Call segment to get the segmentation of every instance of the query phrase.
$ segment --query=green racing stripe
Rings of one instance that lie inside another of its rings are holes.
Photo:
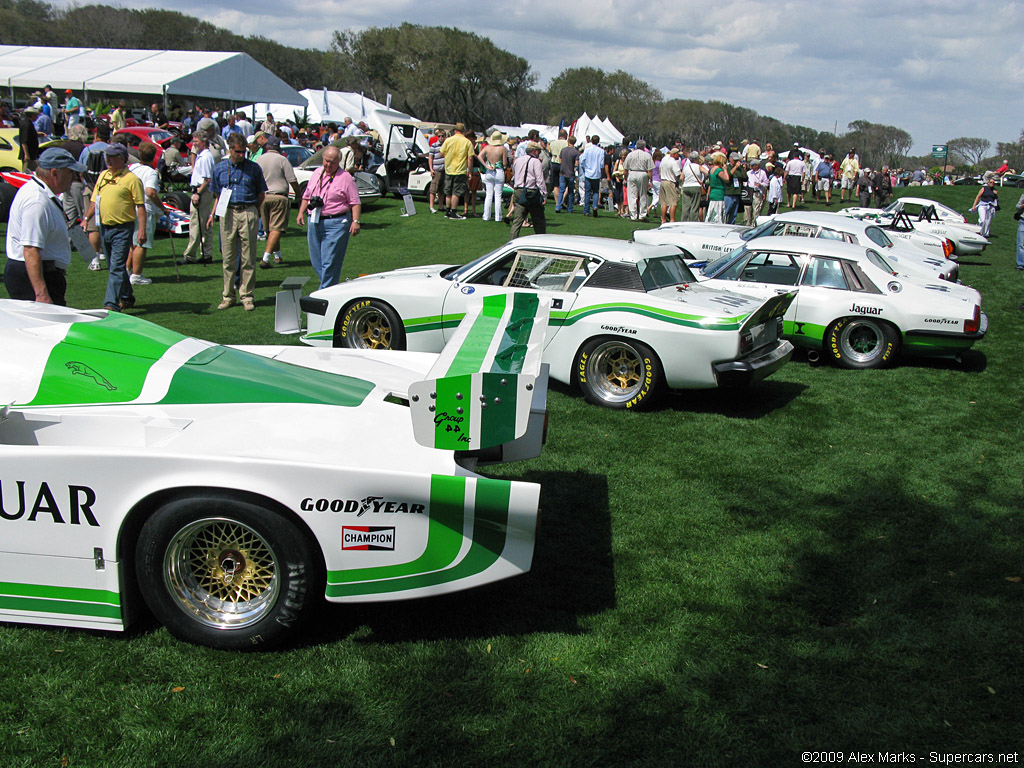
[[[106,317],[93,321],[72,324],[63,340],[54,346],[45,365],[38,390],[27,406],[91,405],[133,402],[139,397],[154,366],[170,348],[188,338],[145,321],[116,313],[109,313]],[[166,393],[156,402],[160,404],[281,403],[306,403],[354,406],[361,404],[375,385],[364,380],[302,367],[222,346],[212,346],[200,351],[174,371]]]
[[[121,620],[120,595],[116,592],[103,590],[6,582],[0,582],[0,610],[34,611],[40,613],[51,613]]]
[[[679,313],[638,304],[613,303],[593,306],[565,312],[552,311],[549,322],[551,326],[569,326],[591,315],[612,312],[624,312],[638,314],[657,320],[681,326],[712,330],[734,331],[739,329],[749,314],[726,318],[710,318],[715,322],[709,322],[709,317]],[[442,316],[432,316],[405,320],[404,326],[407,333],[435,330],[457,326],[464,315],[454,314]]]
[[[427,587],[452,582],[479,574],[496,562],[504,549],[507,532],[511,482],[484,478],[477,478],[474,503],[473,540],[469,550],[459,562],[454,561],[461,549],[466,513],[466,478],[434,475],[431,479],[430,517],[425,551],[418,559],[405,564],[334,571],[328,573],[327,597],[338,597],[390,593]]]

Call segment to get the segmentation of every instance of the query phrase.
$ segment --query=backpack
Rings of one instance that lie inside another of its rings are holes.
[[[101,150],[90,150],[86,162],[86,169],[83,175],[84,182],[90,188],[95,188],[100,175],[106,168],[105,153]]]

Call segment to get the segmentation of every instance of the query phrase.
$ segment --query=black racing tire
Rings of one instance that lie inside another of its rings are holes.
[[[575,379],[589,403],[615,409],[640,409],[648,407],[654,402],[662,384],[663,374],[659,359],[649,347],[636,341],[615,337],[599,337],[590,340],[579,349],[575,363]]]
[[[11,184],[4,182],[0,182],[0,222],[7,222],[9,219],[10,211],[17,189]]]
[[[263,507],[227,498],[195,497],[172,501],[155,512],[141,528],[136,553],[136,571],[143,598],[157,619],[181,640],[226,650],[264,650],[285,642],[323,593],[320,559],[314,555],[309,539],[287,518]]]
[[[869,317],[853,316],[839,319],[830,326],[826,338],[825,353],[841,367],[851,369],[866,369],[883,367],[890,363],[897,357],[900,343],[898,334],[892,326],[885,322]]]
[[[345,306],[338,315],[333,340],[333,347],[353,349],[386,349],[405,350],[405,334],[404,327],[398,315],[391,306],[379,300],[363,298],[352,302]]]
[[[164,202],[170,203],[186,214],[190,213],[191,201],[191,196],[184,192],[176,191],[168,191],[163,194],[162,198]]]

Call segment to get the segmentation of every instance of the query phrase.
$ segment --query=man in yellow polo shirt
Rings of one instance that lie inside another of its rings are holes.
[[[445,193],[448,203],[447,218],[465,220],[465,216],[458,214],[457,207],[460,200],[469,192],[468,183],[469,159],[473,151],[473,143],[465,136],[466,128],[462,122],[455,124],[454,134],[446,139],[440,150],[440,154],[445,158]]]
[[[118,312],[134,306],[135,301],[126,265],[137,220],[140,231],[146,232],[145,194],[140,179],[127,169],[127,149],[123,144],[111,143],[104,150],[107,169],[101,173],[94,188],[88,211],[82,223],[83,230],[91,220],[98,219],[102,244],[108,260],[109,274],[104,303],[108,310]]]

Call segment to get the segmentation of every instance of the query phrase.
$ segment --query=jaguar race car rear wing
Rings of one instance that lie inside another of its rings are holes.
[[[506,461],[537,455],[544,437],[548,368],[540,362],[549,314],[549,303],[533,292],[491,295],[470,306],[455,333],[423,380],[410,385],[409,393],[415,439],[422,445],[442,449],[476,452],[480,461]],[[488,449],[497,449],[498,453],[487,454]]]

